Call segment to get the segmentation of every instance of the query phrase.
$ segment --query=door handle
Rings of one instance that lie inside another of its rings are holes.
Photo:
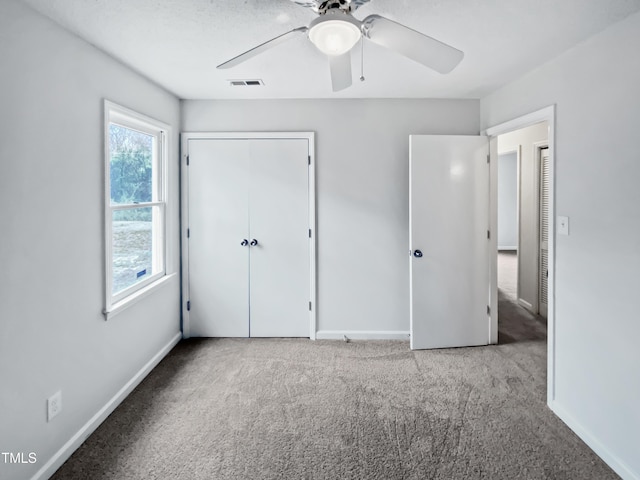
[[[415,250],[413,253],[414,257],[419,258],[423,256],[423,252],[422,254],[421,250]]]
[[[249,243],[247,239],[243,239],[241,243],[241,246],[247,246]]]
[[[251,246],[256,246],[258,245],[258,241],[256,239],[252,239],[250,243]]]

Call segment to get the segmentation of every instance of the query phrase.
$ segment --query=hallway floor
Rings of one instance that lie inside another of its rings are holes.
[[[532,340],[546,340],[547,332],[546,318],[533,314],[517,303],[517,253],[513,251],[499,251],[498,256],[498,343],[501,344]]]

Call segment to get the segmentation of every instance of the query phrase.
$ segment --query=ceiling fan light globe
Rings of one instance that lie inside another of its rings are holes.
[[[323,53],[327,55],[341,55],[351,50],[361,38],[361,31],[359,26],[350,21],[339,19],[324,19],[312,25],[309,31],[309,38],[314,45]]]

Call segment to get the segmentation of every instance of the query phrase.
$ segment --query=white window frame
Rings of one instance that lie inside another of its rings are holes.
[[[168,142],[170,126],[164,123],[109,101],[104,100],[104,152],[105,172],[104,189],[105,207],[105,306],[103,314],[108,319],[139,300],[164,283],[168,279],[167,272],[168,257],[167,252],[167,200]],[[162,263],[158,272],[114,295],[112,291],[113,281],[113,259],[112,216],[114,211],[128,209],[145,207],[158,207],[159,212],[158,227],[153,229],[154,241],[159,243],[159,248],[154,250]],[[158,198],[153,201],[135,204],[112,206],[111,201],[110,166],[111,161],[109,127],[112,123],[153,136],[156,140],[156,157],[153,172],[153,181],[156,185]]]

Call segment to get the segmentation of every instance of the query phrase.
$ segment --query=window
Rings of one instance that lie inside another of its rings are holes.
[[[167,126],[152,119],[109,102],[105,100],[105,173],[106,299],[105,316],[113,313],[143,292],[148,290],[166,275],[166,178],[166,138]]]

